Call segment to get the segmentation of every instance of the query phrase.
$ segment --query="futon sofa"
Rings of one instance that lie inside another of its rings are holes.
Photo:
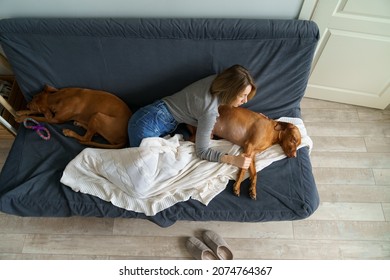
[[[175,93],[191,83],[209,75],[217,73],[234,64],[240,64],[247,68],[254,78],[258,89],[256,96],[243,107],[262,113],[273,119],[284,117],[301,118],[300,103],[304,95],[319,34],[315,22],[299,20],[168,18],[13,18],[0,20],[0,42],[26,101],[30,101],[47,84],[60,88],[67,87],[78,87],[104,90],[115,94],[125,101],[133,111],[162,97]],[[311,215],[319,206],[319,198],[313,174],[308,147],[299,148],[297,157],[278,160],[260,171],[257,184],[258,199],[253,201],[248,194],[249,180],[243,181],[240,198],[232,194],[233,180],[206,205],[194,199],[179,202],[151,216],[119,207],[92,195],[75,191],[60,182],[64,170],[71,160],[86,148],[74,139],[65,137],[61,129],[72,127],[72,123],[60,124],[45,124],[51,135],[50,140],[46,141],[39,137],[36,132],[21,125],[0,175],[0,211],[13,215],[49,217],[83,216],[137,218],[147,219],[163,227],[167,227],[179,220],[210,221],[261,222],[304,219]]]

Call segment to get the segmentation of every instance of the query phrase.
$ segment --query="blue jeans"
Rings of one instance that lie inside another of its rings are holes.
[[[178,123],[169,111],[166,105],[161,99],[151,104],[141,108],[134,113],[131,117],[128,124],[128,135],[129,139],[130,147],[138,147],[143,139],[149,137],[162,137],[174,131],[178,125]]]

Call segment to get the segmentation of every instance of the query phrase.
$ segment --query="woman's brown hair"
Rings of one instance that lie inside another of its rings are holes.
[[[233,65],[222,72],[216,76],[211,85],[210,90],[210,94],[218,96],[219,100],[221,104],[231,104],[237,97],[240,92],[242,92],[249,84],[251,87],[251,91],[247,98],[249,100],[253,98],[256,93],[256,86],[254,81],[252,77],[247,69],[240,65]]]

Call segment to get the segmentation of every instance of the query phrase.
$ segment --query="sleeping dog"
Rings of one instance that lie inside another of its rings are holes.
[[[79,88],[65,88],[59,89],[46,85],[41,93],[37,94],[33,98],[27,105],[28,110],[18,111],[16,121],[22,122],[28,117],[40,122],[44,122],[56,124],[71,121],[77,126],[83,127],[87,131],[83,136],[70,129],[63,129],[63,135],[75,138],[81,143],[85,145],[101,148],[121,148],[126,146],[127,142],[127,127],[128,121],[132,114],[126,103],[116,96],[108,92],[96,90]],[[92,141],[92,138],[95,134],[99,134],[108,141],[109,144],[103,144]]]
[[[297,148],[301,142],[301,135],[299,129],[294,125],[290,123],[276,121],[268,118],[262,114],[240,107],[234,107],[222,104],[219,108],[219,116],[213,130],[213,134],[219,137],[227,140],[243,148],[243,154],[247,157],[253,158],[249,170],[251,181],[249,192],[252,199],[256,199],[256,189],[257,175],[255,163],[255,155],[265,150],[269,147],[275,144],[280,144],[287,157],[296,157]],[[240,186],[247,169],[241,169],[238,175],[233,188],[234,195],[240,196]],[[196,130],[195,127],[187,126],[192,134],[190,140],[194,142]]]

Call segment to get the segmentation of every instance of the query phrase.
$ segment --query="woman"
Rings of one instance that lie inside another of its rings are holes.
[[[210,139],[214,125],[218,116],[218,109],[219,105],[225,104],[237,107],[245,103],[255,95],[256,91],[256,86],[252,78],[247,69],[239,65],[234,65],[217,75],[209,76],[190,85],[173,95],[166,97],[136,111],[130,119],[128,127],[129,140],[131,147],[138,147],[143,138],[164,136],[174,131],[179,123],[186,123],[197,127],[195,146],[195,150],[198,157],[215,162],[220,162],[232,164],[240,168],[248,168],[251,160],[249,157],[227,155],[210,148]]]

